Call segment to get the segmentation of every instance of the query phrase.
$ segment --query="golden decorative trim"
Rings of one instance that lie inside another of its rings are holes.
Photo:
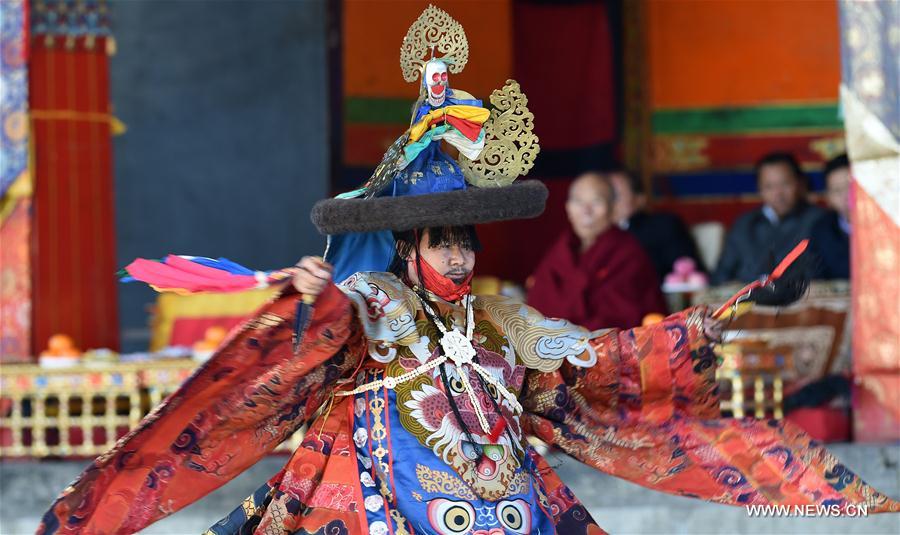
[[[455,74],[461,73],[467,63],[469,52],[467,39],[462,25],[442,9],[429,5],[410,27],[401,45],[400,64],[404,80],[411,82],[417,81],[431,52],[442,54],[435,59],[443,59],[448,65],[448,70]]]
[[[112,123],[115,119],[111,114],[99,112],[88,112],[66,109],[30,109],[29,113],[33,119],[38,120],[78,121]]]
[[[423,490],[429,493],[436,494],[447,494],[463,500],[475,500],[476,497],[474,493],[462,480],[448,472],[434,470],[422,464],[417,464],[416,469],[416,475],[420,485]]]
[[[493,107],[489,118],[484,125],[485,145],[477,160],[469,160],[460,154],[459,163],[468,182],[478,187],[496,187],[509,185],[519,177],[527,174],[533,166],[540,149],[538,137],[533,133],[534,117],[527,107],[527,97],[521,90],[519,83],[514,80],[508,80],[503,88],[493,92],[489,98]]]

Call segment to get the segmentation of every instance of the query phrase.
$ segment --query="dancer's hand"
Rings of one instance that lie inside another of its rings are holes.
[[[331,281],[332,277],[333,267],[329,264],[319,257],[306,256],[299,261],[294,269],[294,273],[292,282],[297,291],[309,298],[313,300],[324,291],[326,287]]]

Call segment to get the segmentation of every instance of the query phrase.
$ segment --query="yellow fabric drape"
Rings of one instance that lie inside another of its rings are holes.
[[[443,116],[450,116],[482,124],[488,119],[490,112],[488,109],[476,106],[466,105],[450,105],[430,112],[423,117],[410,128],[410,142],[414,142],[421,138],[430,127],[432,121],[437,118]]]

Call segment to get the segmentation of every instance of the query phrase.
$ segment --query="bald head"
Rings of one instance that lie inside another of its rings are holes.
[[[566,208],[567,215],[574,231],[582,243],[582,248],[586,249],[591,246],[596,238],[610,227],[612,223],[612,209],[615,198],[614,190],[608,178],[600,173],[590,172],[581,175],[574,180],[570,187]]]

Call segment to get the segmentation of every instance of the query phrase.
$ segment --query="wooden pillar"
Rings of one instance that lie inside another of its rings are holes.
[[[33,133],[34,187],[33,222],[33,352],[38,353],[54,333],[70,334],[81,349],[118,348],[119,341],[116,292],[115,233],[108,50],[112,49],[106,2],[82,0],[74,2],[34,1],[29,89]]]

